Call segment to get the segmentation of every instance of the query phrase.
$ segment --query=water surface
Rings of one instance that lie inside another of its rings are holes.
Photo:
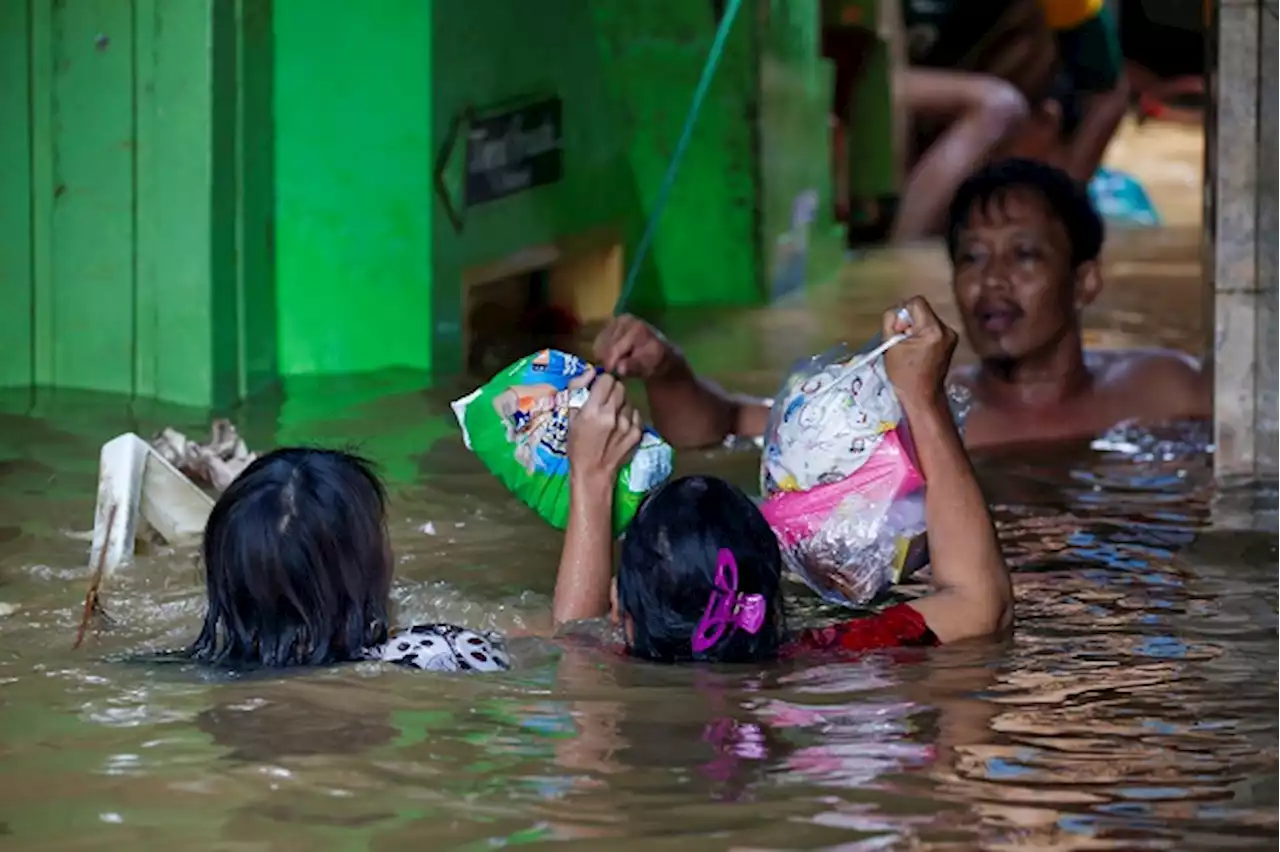
[[[190,551],[146,553],[106,591],[115,627],[70,650],[88,572],[83,530],[90,524],[98,444],[127,427],[148,433],[166,421],[198,431],[195,415],[128,409],[115,400],[72,396],[0,420],[0,845],[10,850],[477,850],[558,841],[584,849],[654,850],[875,849],[1272,849],[1277,831],[1277,673],[1275,489],[1216,497],[1209,485],[1205,429],[1183,426],[1154,433],[1118,430],[1107,445],[1033,450],[980,465],[1016,575],[1018,630],[1012,642],[875,655],[843,664],[715,670],[659,667],[573,656],[533,639],[516,642],[517,670],[503,677],[450,677],[360,665],[300,676],[226,680],[182,666],[112,663],[110,655],[143,647],[176,647],[193,637],[202,610],[201,577]],[[239,414],[254,445],[303,440],[356,444],[381,462],[393,486],[391,528],[400,573],[395,595],[403,623],[436,617],[499,630],[533,622],[548,609],[559,538],[510,497],[460,448],[446,406],[466,385],[459,383],[423,392],[368,390]],[[847,336],[855,341],[874,332],[880,307],[905,292],[925,291],[946,308],[943,257],[933,248],[874,256],[850,265],[835,285],[765,312],[669,318],[669,327],[700,366],[736,387],[768,393],[791,360]],[[1117,235],[1108,254],[1109,292],[1089,314],[1090,340],[1107,346],[1160,342],[1198,351],[1202,339],[1196,235],[1190,229]],[[679,464],[754,484],[757,459],[748,451],[685,454]],[[830,615],[796,588],[795,619],[815,621]]]

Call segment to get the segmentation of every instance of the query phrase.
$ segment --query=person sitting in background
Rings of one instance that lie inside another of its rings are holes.
[[[1050,96],[1038,105],[1033,117],[1006,153],[1043,159],[1061,167],[1078,181],[1087,182],[1095,173],[1128,108],[1128,86],[1122,59],[1114,14],[1103,0],[1041,0],[1047,24],[1054,30],[1062,67]]]
[[[952,266],[952,284],[968,341],[980,363],[952,377],[970,387],[975,397],[964,434],[970,447],[1092,437],[1123,421],[1158,422],[1209,417],[1211,409],[1210,383],[1192,358],[1170,350],[1083,351],[1081,311],[1098,297],[1103,285],[1099,260],[1105,229],[1084,188],[1065,172],[1042,162],[1018,159],[994,163],[963,182],[950,205],[946,240]],[[642,320],[627,315],[611,321],[594,342],[597,362],[616,375],[644,380],[656,429],[677,448],[715,445],[731,434],[752,437],[763,434],[770,402],[731,394],[696,375],[678,348]]]
[[[1214,3],[1205,0],[1199,15],[1191,4],[1151,3],[1140,0],[1124,0],[1118,4],[1120,20],[1120,41],[1131,90],[1137,98],[1140,120],[1151,119],[1197,125],[1202,124],[1206,93],[1206,30],[1210,27]]]
[[[892,10],[900,15],[901,44],[894,44],[893,98],[908,123],[896,143],[903,148],[908,166],[890,236],[895,243],[909,241],[941,232],[948,202],[962,180],[1012,142],[1031,117],[1030,105],[1037,101],[1051,74],[1052,58],[1045,56],[1048,36],[1034,0],[899,0]]]
[[[1029,114],[1027,102],[1012,85],[994,76],[963,71],[910,68],[894,74],[895,100],[914,121],[932,121],[946,126],[917,158],[906,177],[890,236],[893,242],[907,242],[936,233],[942,223],[948,200],[965,177],[983,163],[1023,125]]]
[[[837,219],[848,223],[851,243],[877,242],[887,237],[896,242],[907,242],[941,231],[948,201],[962,179],[1015,139],[1030,117],[1028,93],[1044,90],[1052,71],[1051,45],[1035,0],[823,0],[823,54],[834,64],[832,149]],[[889,57],[891,90],[885,103],[865,90],[854,104],[859,78],[868,73],[868,61]],[[850,121],[864,134],[880,127],[889,133],[887,155],[875,144],[850,134]],[[851,198],[849,164],[852,158],[863,164],[859,192],[874,196]]]

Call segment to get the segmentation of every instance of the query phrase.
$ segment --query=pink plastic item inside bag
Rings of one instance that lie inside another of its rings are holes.
[[[868,504],[886,506],[921,489],[926,481],[909,456],[900,427],[884,434],[878,447],[858,470],[842,480],[803,491],[778,493],[761,506],[761,510],[773,529],[783,547],[797,546],[816,534],[840,505],[850,496],[856,495]]]

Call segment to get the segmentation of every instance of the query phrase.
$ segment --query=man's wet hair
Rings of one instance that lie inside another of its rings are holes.
[[[1105,225],[1089,197],[1086,186],[1076,181],[1066,171],[1040,161],[1021,158],[1012,158],[995,162],[975,172],[961,184],[951,202],[948,213],[946,237],[949,256],[955,257],[960,233],[966,226],[975,209],[990,211],[993,204],[999,211],[1010,191],[1022,189],[1040,194],[1048,208],[1065,226],[1070,245],[1072,267],[1098,259],[1105,236]]]

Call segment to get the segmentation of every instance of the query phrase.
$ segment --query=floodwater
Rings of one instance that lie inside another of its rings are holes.
[[[1034,451],[979,463],[1016,576],[1019,627],[1013,640],[806,667],[731,669],[665,668],[565,654],[538,640],[516,640],[517,669],[506,676],[453,677],[359,665],[302,675],[226,680],[177,664],[119,662],[121,652],[179,646],[194,636],[203,605],[200,573],[189,551],[146,553],[104,591],[114,626],[70,650],[89,572],[83,532],[91,522],[97,447],[126,427],[146,433],[166,422],[200,432],[196,415],[126,410],[114,400],[72,397],[25,416],[0,416],[0,844],[5,850],[480,850],[559,841],[584,850],[1271,849],[1277,835],[1277,681],[1275,489],[1214,496],[1202,427],[1115,431],[1109,444]],[[507,495],[460,446],[445,404],[467,387],[462,383],[425,392],[346,389],[319,402],[245,411],[238,416],[256,447],[297,440],[356,444],[381,462],[390,480],[400,622],[440,618],[499,630],[538,621],[549,607],[559,538]],[[719,318],[671,317],[669,327],[701,366],[739,388],[770,392],[791,359],[840,339],[869,336],[886,301],[922,290],[946,308],[943,258],[931,247],[863,258],[806,301]],[[1196,227],[1115,234],[1107,260],[1109,292],[1088,315],[1090,339],[1101,345],[1168,344],[1198,352],[1202,338]],[[754,483],[757,457],[748,449],[685,454],[679,464]],[[795,618],[815,621],[830,616],[796,588]]]

